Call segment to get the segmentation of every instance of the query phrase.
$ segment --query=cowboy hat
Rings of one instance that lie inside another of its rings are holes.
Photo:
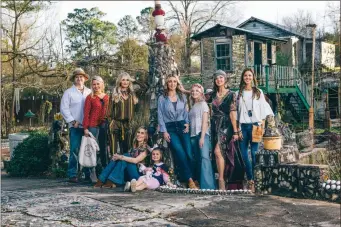
[[[73,76],[69,79],[74,80],[74,77],[77,75],[83,75],[85,77],[86,81],[89,80],[89,75],[85,73],[83,69],[81,68],[77,68],[73,71],[72,75]]]

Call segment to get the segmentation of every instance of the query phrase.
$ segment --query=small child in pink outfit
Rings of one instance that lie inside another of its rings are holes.
[[[146,167],[142,164],[140,164],[139,170],[145,174],[136,181],[134,178],[130,183],[127,181],[125,189],[128,189],[130,184],[130,188],[132,192],[139,191],[144,189],[148,189],[153,190],[159,187],[159,186],[167,184],[168,185],[172,185],[169,180],[168,167],[162,162],[163,156],[163,154],[162,149],[158,147],[153,149],[151,156],[152,161],[153,165],[152,167]]]

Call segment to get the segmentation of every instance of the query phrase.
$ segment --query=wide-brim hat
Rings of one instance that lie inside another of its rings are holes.
[[[73,72],[71,78],[69,78],[73,81],[76,75],[83,75],[85,77],[86,81],[89,80],[89,75],[85,73],[85,71],[81,68],[76,68]]]

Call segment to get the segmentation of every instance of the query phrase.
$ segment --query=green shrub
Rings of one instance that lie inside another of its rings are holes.
[[[25,139],[22,143],[18,144],[13,153],[13,157],[12,157],[8,167],[7,172],[12,176],[26,177],[27,176],[39,176],[43,173],[48,170],[50,163],[51,165],[51,160],[49,156],[48,134],[44,132],[32,132],[29,137]]]

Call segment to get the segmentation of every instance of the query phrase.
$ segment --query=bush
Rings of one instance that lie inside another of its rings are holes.
[[[44,132],[32,132],[29,137],[25,139],[22,143],[18,144],[13,153],[13,156],[9,164],[7,171],[11,176],[17,176],[21,177],[32,176],[39,176],[44,172],[48,170],[50,163],[51,165],[51,160],[49,156],[48,134]]]

